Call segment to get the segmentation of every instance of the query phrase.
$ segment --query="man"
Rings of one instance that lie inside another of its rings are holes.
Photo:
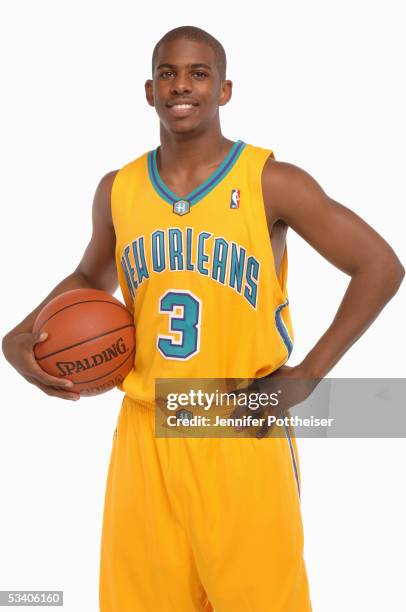
[[[92,287],[114,293],[119,283],[128,307],[133,310],[137,336],[136,364],[121,386],[125,394],[115,434],[106,492],[101,559],[100,606],[101,612],[190,612],[194,611],[239,612],[308,612],[311,608],[305,567],[299,495],[299,471],[295,446],[291,439],[157,438],[154,434],[154,382],[156,378],[209,378],[258,379],[263,389],[274,374],[284,378],[321,379],[369,326],[399,287],[405,271],[391,248],[376,232],[352,212],[327,196],[312,176],[294,165],[275,161],[272,151],[222,137],[218,109],[231,99],[232,83],[226,79],[226,57],[221,43],[199,28],[185,26],[168,32],[154,47],[152,78],[145,83],[147,102],[156,109],[160,122],[160,146],[101,178],[93,203],[93,235],[79,265],[31,314],[4,337],[3,350],[10,363],[29,381],[48,394],[67,399],[79,399],[68,384],[43,372],[33,358],[33,345],[44,339],[30,333],[37,313],[54,296],[73,288]],[[287,296],[287,261],[285,237],[289,225],[334,265],[352,277],[331,326],[299,365],[289,369],[285,364],[291,352],[293,336]]]

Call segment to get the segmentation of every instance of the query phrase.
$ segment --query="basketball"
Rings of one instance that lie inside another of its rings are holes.
[[[44,306],[36,318],[32,332],[46,332],[48,336],[45,341],[36,344],[34,348],[35,357],[40,367],[51,375],[70,380],[75,384],[71,389],[83,396],[99,395],[119,385],[133,367],[135,348],[135,332],[133,316],[121,302],[106,292],[93,289],[76,289],[61,293]]]

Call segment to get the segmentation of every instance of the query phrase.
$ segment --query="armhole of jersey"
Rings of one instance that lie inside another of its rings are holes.
[[[278,294],[278,299],[284,301],[286,297],[286,274],[287,252],[286,241],[280,267],[279,274],[277,274],[272,243],[268,228],[268,223],[266,211],[265,202],[262,185],[262,177],[265,165],[269,157],[275,160],[274,152],[271,150],[263,150],[260,158],[259,187],[258,185],[260,200],[260,205],[262,220],[266,233],[269,246],[272,270],[271,272],[273,276],[276,290]]]
[[[275,264],[274,262],[275,273],[277,276],[279,285],[282,293],[285,299],[287,296],[287,279],[288,265],[287,242],[286,238],[280,264],[279,272],[277,274]],[[273,151],[271,149],[270,155],[266,158],[265,163],[270,156],[274,160],[276,159]],[[272,251],[272,255],[274,256],[271,239],[270,239]],[[261,174],[261,191],[262,189],[262,172]],[[265,212],[265,203],[263,197],[264,210]],[[266,211],[265,214],[266,217]]]
[[[282,292],[284,297],[287,297],[287,280],[288,264],[287,243],[287,239],[285,239],[285,242],[278,275],[278,281]],[[275,160],[274,151],[273,153],[272,149],[270,154],[265,161],[270,157]],[[262,187],[262,172],[261,174],[261,189]],[[265,202],[264,205],[265,208]],[[273,254],[273,248],[272,251]],[[275,270],[276,273],[276,267]]]
[[[119,283],[119,287],[127,309],[131,312],[133,307],[133,303],[126,283],[120,257],[117,237],[116,212],[116,200],[115,196],[122,178],[122,168],[120,168],[114,178],[111,186],[110,203],[112,220],[114,231],[116,236],[115,259]]]
[[[120,201],[121,190],[125,190],[125,187],[128,180],[134,178],[134,172],[137,172],[139,164],[144,165],[145,163],[145,157],[149,154],[144,152],[144,154],[133,160],[123,165],[118,171],[113,181],[111,189],[111,211],[113,224],[116,228],[115,221],[116,207],[116,202]]]
[[[285,239],[285,243],[283,252],[281,260],[279,272],[278,277],[279,284],[281,288],[283,295],[287,297],[287,280],[288,264],[287,243],[287,239]]]

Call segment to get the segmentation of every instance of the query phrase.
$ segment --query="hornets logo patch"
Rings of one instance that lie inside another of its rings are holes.
[[[190,212],[190,202],[186,200],[180,200],[173,203],[173,212],[178,215],[182,216]]]

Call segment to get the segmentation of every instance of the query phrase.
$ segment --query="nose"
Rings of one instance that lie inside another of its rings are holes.
[[[172,81],[172,86],[171,90],[173,94],[178,94],[188,92],[190,93],[192,89],[192,83],[191,79],[186,70],[179,70],[176,75],[176,76]]]

